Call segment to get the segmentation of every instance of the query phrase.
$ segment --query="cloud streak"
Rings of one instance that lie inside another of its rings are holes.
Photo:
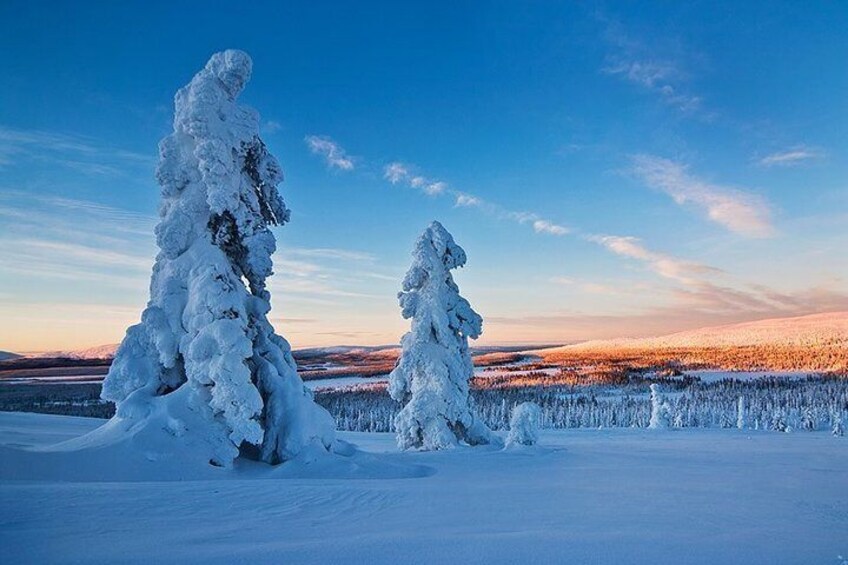
[[[109,148],[94,140],[86,137],[39,130],[26,130],[0,125],[0,169],[14,166],[15,164],[29,161],[46,162],[77,171],[89,176],[125,176],[127,167],[143,167],[152,169],[155,160],[153,156],[120,149]]]
[[[448,189],[448,185],[443,181],[430,179],[421,175],[414,174],[412,166],[399,162],[392,162],[385,166],[383,177],[393,185],[402,183],[419,190],[430,196],[435,196],[443,193]]]
[[[462,208],[474,208],[497,218],[513,221],[522,225],[530,225],[536,233],[558,236],[567,235],[573,231],[569,228],[531,212],[509,210],[495,203],[490,202],[478,196],[451,188],[446,182],[429,178],[415,173],[416,167],[396,160],[383,167],[383,178],[393,185],[404,184],[412,188],[417,189],[429,196],[450,195],[454,200],[454,206]]]
[[[758,160],[758,164],[764,167],[773,167],[777,166],[784,167],[792,167],[801,165],[811,161],[820,159],[824,157],[824,152],[817,149],[801,146],[795,148],[773,153]]]
[[[692,205],[705,211],[708,218],[712,221],[735,233],[748,237],[765,238],[773,236],[776,231],[772,224],[770,207],[766,200],[759,196],[738,190],[709,183],[690,174],[687,166],[664,158],[644,154],[632,156],[633,173],[650,187],[668,194],[679,205]]]
[[[639,239],[631,236],[599,235],[592,235],[587,237],[588,240],[599,244],[614,254],[643,262],[654,272],[662,277],[685,284],[697,284],[696,275],[719,274],[720,270],[712,267],[675,258],[669,255],[653,251],[645,247]]]
[[[323,157],[327,166],[332,169],[334,168],[344,171],[350,171],[355,168],[354,161],[339,144],[327,136],[310,135],[305,137],[305,142],[312,153]]]

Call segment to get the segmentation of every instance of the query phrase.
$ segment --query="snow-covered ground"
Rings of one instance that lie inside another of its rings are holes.
[[[135,481],[121,480],[107,469],[111,464],[87,453],[87,460],[50,459],[48,454],[21,450],[76,437],[102,424],[101,420],[0,412],[0,545],[5,563],[521,563],[770,563],[838,564],[848,550],[848,440],[823,433],[782,433],[727,430],[656,431],[623,429],[543,432],[538,447],[501,451],[484,447],[432,453],[397,453],[392,435],[340,433],[365,452],[335,461],[317,459],[293,462],[278,468],[241,464],[231,471],[211,467],[181,481],[157,479],[159,461],[135,470]]]

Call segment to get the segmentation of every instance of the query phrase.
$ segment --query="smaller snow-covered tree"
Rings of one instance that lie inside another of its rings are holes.
[[[745,399],[743,396],[739,396],[737,404],[737,418],[736,427],[741,430],[745,429],[747,427],[746,414]]]
[[[785,415],[781,409],[776,409],[773,414],[771,420],[770,425],[770,429],[774,431],[785,432],[789,429],[787,425]]]
[[[841,417],[838,413],[834,413],[832,417],[832,432],[831,432],[834,437],[844,437],[844,431],[843,422]]]
[[[650,385],[651,415],[649,425],[649,429],[667,429],[669,426],[669,407],[664,401],[660,393],[658,384],[654,383]]]
[[[537,442],[539,434],[539,427],[542,414],[540,408],[536,403],[530,402],[524,402],[514,407],[510,420],[510,428],[506,443],[508,446],[517,445],[533,445]]]
[[[801,413],[800,428],[806,431],[814,431],[817,426],[817,421],[812,409],[808,406],[806,406],[802,409]]]
[[[388,391],[391,397],[403,405],[394,422],[400,449],[442,449],[456,446],[461,441],[474,445],[496,442],[496,437],[476,414],[469,392],[469,381],[473,374],[473,366],[468,346],[468,338],[475,339],[482,333],[482,319],[459,293],[450,271],[466,264],[466,253],[439,222],[435,221],[418,237],[413,254],[413,262],[403,281],[403,291],[398,295],[403,317],[412,320],[411,331],[402,338],[402,353],[395,368],[390,375]]]

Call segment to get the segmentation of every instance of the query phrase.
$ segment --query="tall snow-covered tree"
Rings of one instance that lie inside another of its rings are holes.
[[[288,342],[275,333],[267,318],[271,299],[265,283],[271,272],[276,240],[269,227],[286,223],[290,214],[276,187],[283,179],[282,170],[259,136],[259,115],[236,101],[251,75],[252,61],[245,52],[230,50],[213,55],[206,65],[175,97],[174,132],[160,142],[160,159],[156,175],[163,195],[155,232],[159,251],[152,273],[149,302],[139,324],[129,328],[103,385],[102,398],[117,403],[117,418],[139,419],[156,412],[155,406],[200,417],[201,425],[174,424],[181,433],[197,433],[212,449],[210,461],[227,466],[242,452],[270,463],[284,462],[312,443],[330,448],[335,428],[330,414],[316,405],[298,375]]]
[[[482,330],[482,318],[460,294],[450,271],[466,264],[466,253],[439,222],[435,221],[418,237],[413,253],[413,262],[403,281],[403,291],[398,295],[403,317],[411,320],[411,331],[402,338],[402,353],[397,365],[390,375],[389,390],[391,397],[404,405],[394,421],[399,447],[430,450],[455,447],[461,441],[475,446],[498,440],[478,417],[469,394],[469,380],[474,373],[467,340],[478,338]]]

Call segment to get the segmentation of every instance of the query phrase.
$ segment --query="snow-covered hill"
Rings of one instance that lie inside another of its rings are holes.
[[[107,344],[79,350],[73,350],[61,351],[63,350],[45,352],[29,355],[29,357],[42,358],[57,358],[81,360],[96,359],[109,359],[113,358],[119,344]]]
[[[0,361],[4,361],[9,360],[16,359],[21,357],[22,356],[11,352],[4,351],[0,351]]]
[[[796,317],[771,319],[690,330],[652,338],[596,340],[544,351],[536,353],[551,353],[557,351],[581,349],[606,349],[629,348],[649,349],[703,347],[732,347],[766,345],[787,345],[804,346],[841,345],[848,348],[848,312],[834,312]]]

